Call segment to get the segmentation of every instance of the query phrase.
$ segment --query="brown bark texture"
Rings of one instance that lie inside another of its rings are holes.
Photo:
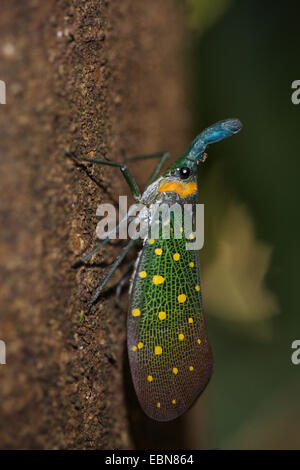
[[[7,89],[6,104],[0,105],[1,193],[0,202],[1,222],[0,339],[6,342],[6,365],[0,365],[0,448],[58,449],[96,449],[173,448],[184,447],[184,419],[171,424],[155,423],[142,414],[132,387],[126,352],[126,316],[127,294],[121,295],[125,310],[115,307],[114,288],[136,253],[132,251],[118,270],[97,305],[87,315],[86,308],[91,295],[122,248],[123,242],[113,242],[78,270],[71,269],[72,262],[96,244],[96,207],[102,202],[118,203],[118,196],[130,193],[118,169],[76,163],[67,154],[71,151],[83,157],[96,156],[113,161],[123,161],[124,156],[168,150],[176,157],[185,148],[189,115],[184,94],[184,57],[180,5],[174,0],[131,1],[77,0],[2,0],[0,20],[0,79],[5,81]],[[154,163],[148,160],[131,166],[139,184],[142,188]]]

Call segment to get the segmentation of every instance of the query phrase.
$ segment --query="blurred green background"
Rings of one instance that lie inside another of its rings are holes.
[[[286,2],[266,0],[184,0],[190,34],[187,39],[191,64],[189,89],[193,106],[193,137],[202,128],[224,118],[237,117],[244,123],[244,130],[237,136],[208,149],[208,158],[199,176],[200,202],[205,202],[205,247],[200,254],[202,262],[202,281],[209,338],[214,351],[215,367],[213,378],[198,407],[197,419],[201,421],[201,433],[191,433],[193,444],[203,448],[284,448],[300,449],[300,366],[291,364],[292,341],[300,338],[300,325],[298,301],[300,224],[299,219],[299,182],[300,170],[299,143],[300,107],[291,103],[291,83],[300,77],[299,53],[300,49],[300,2],[293,0]],[[195,430],[199,423],[192,422]]]

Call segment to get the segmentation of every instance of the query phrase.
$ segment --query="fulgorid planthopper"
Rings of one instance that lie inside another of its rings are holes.
[[[193,238],[184,225],[179,227],[174,217],[170,216],[168,220],[169,236],[164,238],[161,226],[156,237],[152,237],[147,229],[142,240],[142,248],[136,262],[130,288],[130,305],[127,324],[127,337],[129,361],[135,390],[142,409],[150,417],[159,421],[168,421],[176,418],[187,410],[206,386],[212,374],[213,360],[211,349],[208,343],[203,311],[200,282],[200,271],[198,250],[187,249],[187,244]],[[146,186],[145,192],[141,193],[126,164],[95,159],[80,159],[81,161],[92,162],[120,168],[136,201],[143,204],[147,209],[164,204],[169,207],[176,204],[183,208],[186,204],[190,204],[194,216],[198,196],[197,177],[198,165],[206,159],[205,151],[208,145],[238,133],[243,126],[238,119],[229,119],[219,122],[206,129],[196,137],[185,153],[159,177],[164,164],[169,157],[168,152],[136,157],[130,160],[138,160],[155,157],[161,158]],[[111,275],[137,240],[132,238],[119,257],[114,262],[89,304],[89,308],[95,303]],[[76,264],[76,266],[87,259],[109,241],[108,237]],[[154,221],[147,211],[143,214],[150,226]],[[176,236],[179,230],[181,237]]]

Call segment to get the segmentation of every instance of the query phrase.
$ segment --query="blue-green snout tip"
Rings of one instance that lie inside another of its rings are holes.
[[[238,132],[242,129],[243,126],[240,120],[236,118],[232,119],[228,119],[224,121],[223,122],[223,128],[234,134]]]

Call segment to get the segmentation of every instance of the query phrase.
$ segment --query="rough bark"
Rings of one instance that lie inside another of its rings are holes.
[[[118,194],[128,194],[128,190],[118,170],[76,164],[67,155],[71,150],[82,156],[96,155],[113,160],[123,159],[122,152],[133,155],[168,149],[177,156],[187,143],[185,133],[188,118],[183,89],[183,57],[179,6],[175,0],[152,0],[148,2],[89,0],[35,1],[3,0],[1,4],[0,29],[0,77],[7,85],[7,105],[0,105],[1,161],[1,299],[0,338],[7,343],[7,364],[0,366],[0,448],[169,448],[184,447],[182,423],[159,424],[147,419],[140,410],[131,385],[126,352],[126,313],[115,308],[113,287],[126,267],[126,263],[116,274],[105,295],[88,315],[83,313],[91,294],[123,245],[115,242],[79,270],[71,270],[72,261],[95,244],[96,208],[100,202],[118,202]],[[149,161],[134,165],[133,171],[142,187],[153,164]],[[127,263],[136,256],[134,252],[127,257]]]

